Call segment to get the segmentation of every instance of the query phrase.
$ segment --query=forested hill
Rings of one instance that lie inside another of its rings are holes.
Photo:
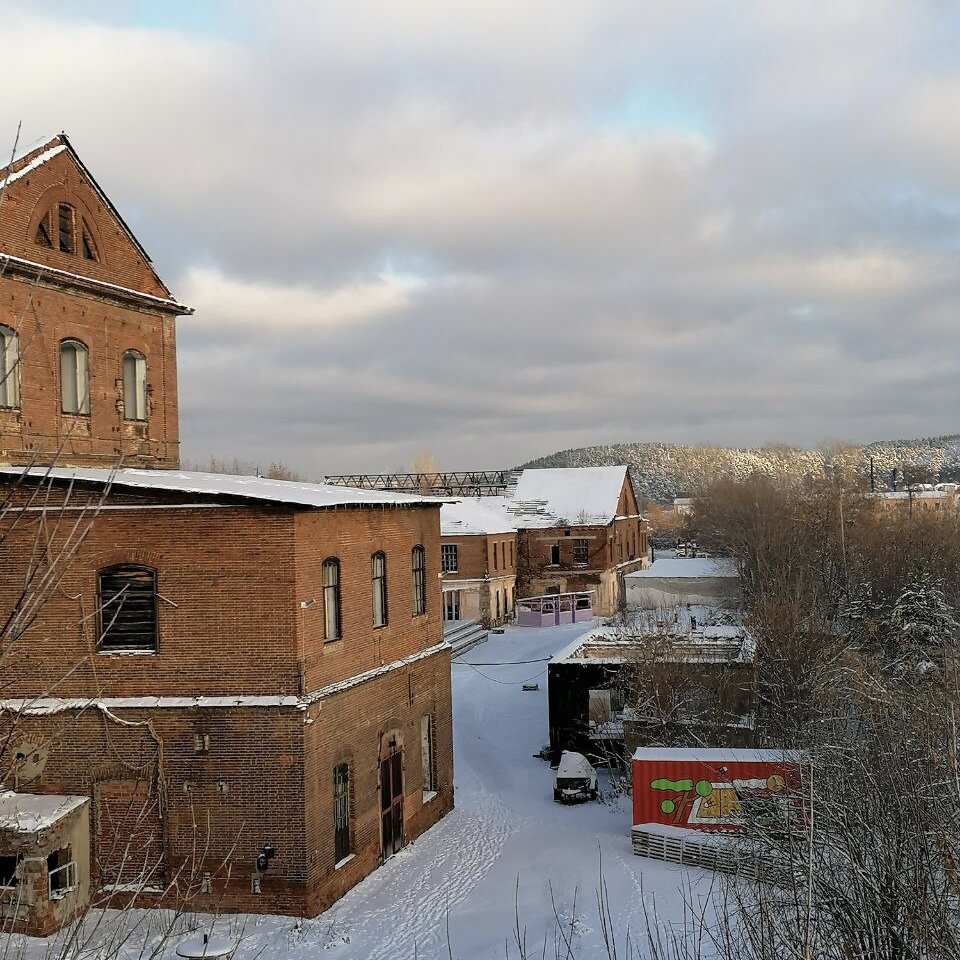
[[[725,476],[742,478],[757,472],[802,479],[807,474],[821,471],[832,454],[777,445],[753,449],[653,443],[625,443],[566,450],[523,464],[528,467],[572,467],[626,464],[630,467],[638,498],[664,502],[696,489],[712,477]],[[908,440],[880,440],[854,450],[865,474],[869,472],[869,458],[873,457],[878,489],[886,489],[893,469],[908,466],[914,475],[929,474],[929,480],[960,480],[960,434]]]

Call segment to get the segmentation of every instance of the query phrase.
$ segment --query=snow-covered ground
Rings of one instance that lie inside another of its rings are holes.
[[[568,935],[573,927],[577,958],[604,957],[596,900],[601,860],[612,915],[622,938],[629,927],[634,941],[646,928],[644,914],[655,905],[661,923],[680,925],[687,902],[709,897],[712,875],[639,858],[631,851],[629,797],[564,807],[552,801],[553,770],[535,755],[547,740],[546,660],[584,630],[582,624],[546,629],[512,629],[471,650],[453,664],[456,808],[450,815],[368,877],[320,917],[303,922],[281,917],[221,918],[215,925],[226,932],[244,929],[237,959],[316,957],[319,951],[338,960],[395,960],[445,958],[476,960],[519,956],[514,941],[518,915],[530,955],[539,956],[546,936],[548,957],[553,957],[558,915]],[[42,956],[41,941],[31,941],[28,955]],[[523,692],[523,682],[539,682],[539,691]],[[191,927],[206,919],[194,917]]]

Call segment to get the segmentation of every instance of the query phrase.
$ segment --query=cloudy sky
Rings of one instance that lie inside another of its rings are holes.
[[[179,326],[183,458],[202,461],[212,454],[263,463],[281,459],[308,474],[406,468],[418,451],[430,450],[445,469],[507,466],[559,448],[627,439],[752,444],[928,435],[960,430],[960,7],[952,0],[374,0],[7,3],[1,0],[0,134],[30,141],[63,129],[128,219],[176,295],[197,310]]]

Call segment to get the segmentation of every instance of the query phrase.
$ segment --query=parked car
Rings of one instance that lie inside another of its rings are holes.
[[[597,778],[595,769],[583,754],[563,750],[555,779],[554,800],[563,803],[584,800],[593,800],[597,798]]]

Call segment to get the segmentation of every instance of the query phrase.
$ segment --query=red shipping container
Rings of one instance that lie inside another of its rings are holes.
[[[753,800],[766,805],[789,801],[799,791],[802,753],[793,751],[736,749],[664,748],[638,748],[632,762],[633,824],[653,823],[700,830],[727,831],[743,829],[744,801]]]

